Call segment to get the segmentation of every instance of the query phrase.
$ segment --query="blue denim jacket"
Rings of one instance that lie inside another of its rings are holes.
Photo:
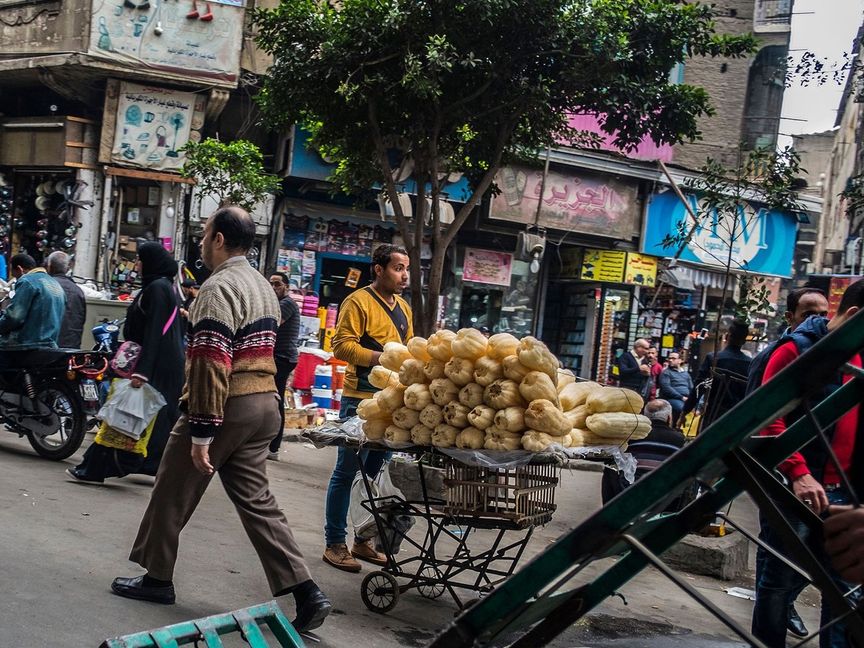
[[[17,280],[14,296],[10,305],[0,318],[0,345],[7,348],[57,348],[57,342],[65,310],[66,297],[61,285],[41,268],[36,268]]]

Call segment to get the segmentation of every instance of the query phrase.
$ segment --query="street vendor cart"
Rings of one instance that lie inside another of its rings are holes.
[[[571,458],[586,458],[618,464],[632,478],[635,462],[617,447],[565,449],[545,452],[470,450],[365,441],[359,431],[359,422],[355,419],[306,431],[303,435],[318,446],[341,446],[358,451],[365,449],[397,451],[412,458],[418,472],[419,499],[377,492],[373,475],[366,474],[360,461],[360,474],[366,495],[361,505],[374,519],[379,545],[387,560],[385,567],[367,574],[361,585],[361,598],[370,611],[385,613],[393,609],[403,593],[415,589],[424,598],[435,599],[447,592],[461,610],[469,602],[466,593],[486,594],[512,574],[523,555],[535,527],[548,524],[556,510],[555,497],[562,467]],[[443,477],[444,497],[433,495],[429,477],[435,471]],[[413,518],[416,529],[409,534],[403,522],[406,516]],[[484,529],[492,534],[475,533]],[[399,545],[410,550],[399,552]]]

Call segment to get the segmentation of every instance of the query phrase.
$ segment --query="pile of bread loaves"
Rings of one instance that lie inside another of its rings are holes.
[[[378,365],[371,370],[370,383],[379,390],[373,397],[360,402],[357,412],[364,421],[363,430],[367,439],[469,449],[541,451],[554,444],[566,447],[590,445],[617,445],[644,438],[650,430],[650,420],[639,414],[643,405],[642,398],[634,391],[576,379],[572,372],[560,369],[558,360],[541,341],[529,336],[520,339],[502,332],[487,338],[475,329],[466,328],[458,331],[440,330],[427,338],[413,337],[407,344],[387,343]]]

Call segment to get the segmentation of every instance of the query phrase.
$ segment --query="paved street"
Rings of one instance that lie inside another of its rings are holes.
[[[184,533],[176,578],[178,605],[164,606],[134,602],[111,595],[108,586],[114,576],[141,572],[125,558],[150,493],[149,478],[128,478],[100,488],[68,482],[62,470],[72,463],[55,464],[35,457],[27,444],[8,433],[0,437],[0,526],[3,530],[0,557],[6,594],[0,613],[0,647],[96,647],[104,638],[243,607],[271,599],[262,571],[225,494],[215,483]],[[358,594],[362,575],[349,575],[326,567],[320,560],[324,492],[335,450],[316,450],[298,443],[286,443],[282,462],[269,465],[273,489],[287,514],[317,580],[334,601],[335,611],[320,632],[321,647],[369,647],[424,646],[452,616],[456,607],[446,598],[430,601],[408,592],[386,617],[367,612]],[[645,573],[625,588],[626,608],[620,599],[610,600],[589,619],[555,642],[555,646],[737,646],[723,627],[656,573]],[[599,505],[599,474],[594,472],[566,471],[558,497],[560,508],[553,522],[535,534],[528,551],[537,552]],[[752,602],[728,596],[722,589],[733,585],[751,587],[751,582],[727,583],[694,576],[690,582],[748,626]],[[815,621],[815,607],[800,605],[801,613],[811,623]],[[742,505],[735,508],[752,524],[752,512]],[[283,599],[283,609],[291,616],[293,600]]]

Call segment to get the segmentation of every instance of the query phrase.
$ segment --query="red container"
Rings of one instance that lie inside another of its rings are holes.
[[[301,348],[298,355],[298,363],[294,373],[294,377],[292,385],[294,389],[305,390],[311,389],[314,383],[315,373],[316,367],[325,363],[327,359],[320,354],[324,353],[319,350],[315,349],[308,350]]]

